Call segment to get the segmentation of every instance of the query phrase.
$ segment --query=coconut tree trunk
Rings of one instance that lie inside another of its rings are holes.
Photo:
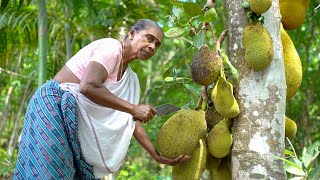
[[[286,93],[285,75],[283,61],[282,46],[280,36],[280,19],[279,0],[273,0],[272,5],[268,11],[263,14],[265,18],[265,26],[269,32],[272,38],[274,47],[274,58],[271,64],[267,69],[260,71],[255,71],[248,68],[245,61],[245,53],[242,42],[242,31],[247,22],[246,13],[241,6],[242,0],[227,0],[226,5],[228,13],[229,43],[229,56],[232,62],[238,70],[240,75],[240,81],[235,90],[241,111],[240,115],[233,121],[233,132],[234,142],[232,150],[232,175],[233,179],[285,179],[285,174],[282,161],[275,159],[275,156],[284,157],[285,136],[284,132]]]
[[[47,54],[48,48],[47,50],[48,44],[48,32],[46,4],[46,0],[38,0],[38,28],[39,48],[39,71],[38,82],[38,86],[40,86],[46,81],[47,77]]]

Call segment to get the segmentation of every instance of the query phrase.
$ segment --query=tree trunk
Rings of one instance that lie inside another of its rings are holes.
[[[38,28],[39,48],[39,71],[38,82],[38,86],[40,86],[45,83],[47,74],[47,54],[48,48],[47,50],[48,44],[48,34],[47,19],[46,4],[46,0],[38,0]]]
[[[4,109],[2,111],[2,115],[0,123],[0,137],[1,137],[3,132],[5,128],[5,125],[8,119],[7,117],[8,115],[11,102],[14,92],[14,86],[10,86],[8,89],[8,91],[7,95],[5,99],[4,105]]]
[[[248,68],[245,61],[245,53],[242,42],[242,31],[245,25],[248,23],[245,10],[241,7],[242,0],[227,0],[226,7],[228,11],[229,43],[229,56],[232,62],[238,70],[240,75],[239,87],[235,87],[235,91],[241,112],[239,116],[234,120],[233,127],[233,132],[234,142],[232,152],[232,175],[233,179],[285,179],[285,174],[282,161],[275,159],[275,156],[284,157],[285,136],[284,131],[285,115],[286,93],[285,74],[284,69],[282,47],[280,36],[280,19],[279,0],[273,0],[272,5],[268,11],[263,14],[265,18],[265,26],[269,32],[272,38],[274,47],[274,58],[270,66],[264,70],[260,71],[255,71]]]

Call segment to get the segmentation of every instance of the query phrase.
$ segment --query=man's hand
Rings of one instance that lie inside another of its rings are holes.
[[[160,155],[154,159],[156,160],[156,161],[162,164],[166,164],[169,165],[174,166],[180,163],[187,161],[189,158],[190,160],[190,156],[188,155],[181,155],[176,158],[173,159],[167,158],[161,155]]]
[[[135,120],[138,120],[142,122],[143,123],[145,123],[152,119],[156,114],[157,113],[156,109],[149,105],[146,105],[142,104],[140,105],[134,105],[133,111],[132,114]]]

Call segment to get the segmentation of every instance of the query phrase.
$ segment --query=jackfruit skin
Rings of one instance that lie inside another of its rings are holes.
[[[281,32],[280,30],[283,49],[283,55],[285,71],[286,82],[287,88],[286,99],[288,100],[295,95],[298,90],[299,90],[302,80],[302,67],[300,58],[296,50],[294,45],[289,36],[282,26],[281,27]]]
[[[285,29],[287,30],[291,30],[299,28],[303,23],[305,19],[306,15],[306,10],[309,3],[309,1],[297,0],[298,1],[286,0],[280,0],[280,4],[279,2],[280,8],[280,12],[282,17],[281,22],[282,22]]]
[[[205,136],[206,131],[207,127],[205,119],[205,115],[204,111],[199,111],[193,110],[185,109],[179,111],[167,120],[160,129],[156,140],[159,152],[164,156],[168,158],[175,158],[181,155],[189,155],[192,153],[200,139]]]
[[[242,41],[244,46],[245,52],[245,59],[248,67],[255,70],[262,70],[268,67],[273,59],[274,55],[273,41],[269,33],[265,27],[259,23],[253,23],[255,24],[250,24],[246,25],[242,33]]]
[[[254,12],[258,14],[260,14],[264,13],[270,8],[272,4],[272,0],[249,0],[250,9]]]
[[[206,163],[205,168],[206,169],[210,171],[212,171],[218,168],[219,164],[220,164],[221,160],[220,158],[216,158],[213,156],[208,152],[207,155],[207,159]]]
[[[295,122],[291,119],[286,116],[285,121],[285,136],[287,137],[291,140],[295,138],[297,130],[297,126]]]
[[[236,100],[233,95],[233,88],[232,84],[226,81],[224,77],[219,77],[219,78],[212,92],[211,97],[212,100],[214,104],[216,111],[221,115],[226,118],[233,118],[237,116],[240,112],[239,106]]]
[[[197,146],[190,156],[190,159],[186,161],[175,166],[173,166],[172,173],[173,180],[182,180],[193,179],[195,180],[200,179],[201,176],[205,166],[207,157],[207,147],[205,138],[201,138]]]
[[[191,72],[193,81],[198,84],[205,86],[207,86],[211,84],[216,81],[220,74],[220,69],[222,68],[223,62],[221,57],[215,52],[211,52],[210,48],[206,45],[203,45],[198,53],[197,52],[191,62]]]
[[[213,106],[208,106],[207,110],[206,108],[205,117],[207,124],[207,126],[209,130],[222,120],[224,119],[224,117],[218,113],[215,107]]]
[[[226,156],[230,153],[230,151],[233,141],[232,135],[229,130],[229,126],[228,121],[227,119],[224,119],[214,126],[210,131],[207,138],[208,152],[213,156],[216,158],[222,158]]]
[[[211,180],[232,180],[232,173],[230,169],[229,169],[227,164],[227,160],[225,157],[221,162],[218,168],[213,170],[212,172],[211,170]]]

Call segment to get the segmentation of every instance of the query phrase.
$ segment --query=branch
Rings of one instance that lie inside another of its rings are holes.
[[[225,30],[221,33],[221,34],[217,42],[216,46],[216,50],[220,56],[221,46],[227,34],[228,30],[229,29]]]
[[[207,86],[202,86],[202,93],[199,98],[197,105],[196,110],[206,110],[208,101],[208,99]]]
[[[23,78],[36,80],[36,78],[35,78],[21,74],[8,70],[6,70],[0,67],[0,75],[2,71],[3,72],[10,75],[21,77]]]
[[[214,43],[215,45],[217,42],[215,35],[214,29],[212,25],[209,23],[206,24],[209,26],[209,27],[211,31]]]

